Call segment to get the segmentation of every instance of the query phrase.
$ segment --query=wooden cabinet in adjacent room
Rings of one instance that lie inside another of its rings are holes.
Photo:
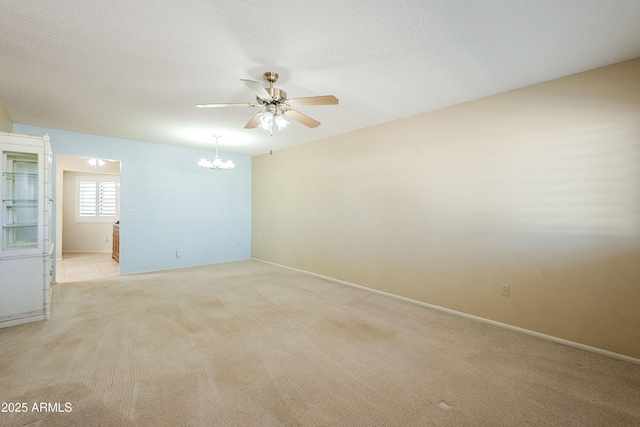
[[[119,248],[120,244],[119,240],[119,221],[113,225],[112,251],[112,258],[117,261],[119,262]]]

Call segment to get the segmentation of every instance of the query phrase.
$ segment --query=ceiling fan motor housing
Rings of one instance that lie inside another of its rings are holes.
[[[272,102],[267,101],[264,103],[274,103],[276,104],[281,103],[286,101],[287,97],[286,92],[283,91],[277,88],[265,88],[265,89],[269,94],[272,98]]]
[[[270,100],[265,100],[257,97],[258,102],[263,105],[273,104],[274,105],[278,105],[286,101],[287,97],[285,92],[277,88],[274,88],[273,85],[277,80],[279,76],[276,72],[265,72],[263,76],[266,81],[269,82],[269,87],[264,89],[268,92],[272,99]]]

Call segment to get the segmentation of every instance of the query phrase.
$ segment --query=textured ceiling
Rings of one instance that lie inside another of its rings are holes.
[[[49,1],[1,0],[0,5],[0,96],[13,122],[123,138],[209,149],[213,146],[212,134],[220,134],[221,152],[254,155],[412,115],[640,56],[640,1],[636,0],[403,0],[341,1],[179,0],[55,0]],[[239,79],[260,80],[264,71],[275,71],[281,76],[276,85],[292,98],[331,94],[339,98],[340,105],[299,107],[300,111],[323,123],[313,130],[296,123],[271,137],[263,130],[242,128],[258,109],[246,108],[196,109],[196,103],[255,102],[255,97]]]

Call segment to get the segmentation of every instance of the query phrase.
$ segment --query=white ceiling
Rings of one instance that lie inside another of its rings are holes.
[[[58,0],[48,1],[2,0],[0,7],[0,96],[13,122],[130,139],[211,149],[214,142],[212,134],[220,134],[220,152],[255,155],[412,115],[640,56],[640,1],[636,0],[351,0],[286,0],[275,2],[260,0]],[[276,85],[292,98],[332,94],[339,98],[340,105],[299,107],[300,111],[322,122],[315,130],[296,123],[271,137],[261,129],[243,129],[257,108],[196,109],[196,103],[255,102],[255,97],[239,79],[260,80],[264,71],[275,71],[281,76]]]

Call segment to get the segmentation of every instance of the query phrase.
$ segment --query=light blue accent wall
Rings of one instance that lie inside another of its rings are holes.
[[[200,158],[213,158],[213,152],[188,148],[86,134],[18,124],[14,124],[14,133],[34,135],[49,134],[54,158],[54,181],[55,177],[55,155],[60,154],[103,158],[121,161],[120,274],[126,274],[237,260],[251,258],[251,157],[227,154],[221,155],[223,160],[232,160],[236,166],[232,171],[220,172],[204,170],[196,165]],[[181,248],[181,257],[176,256],[176,248]]]

